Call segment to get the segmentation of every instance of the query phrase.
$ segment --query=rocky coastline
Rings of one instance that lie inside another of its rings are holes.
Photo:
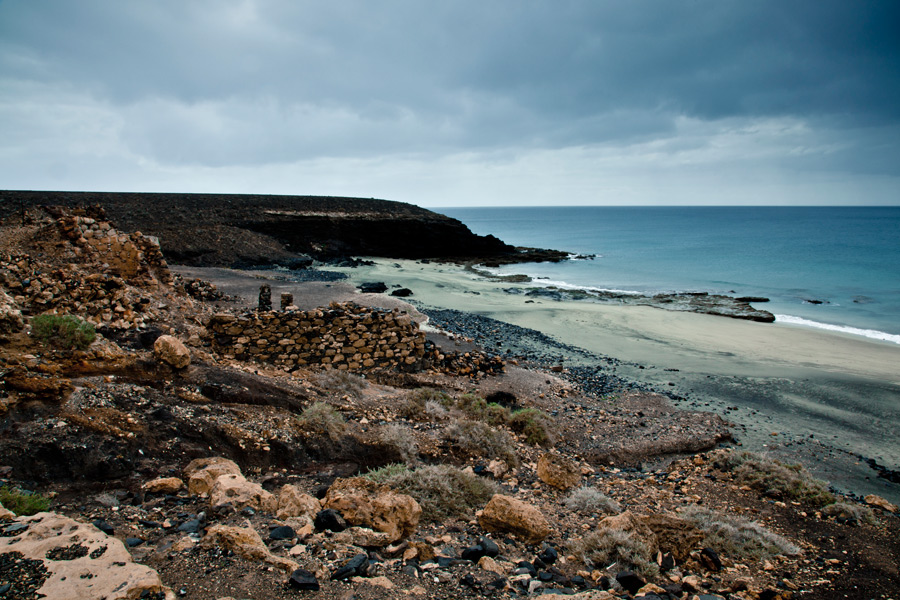
[[[534,332],[463,314],[408,305],[409,316],[423,311],[440,330],[421,343],[412,320],[391,312],[399,334],[372,338],[366,310],[340,309],[359,317],[344,333],[300,308],[302,289],[279,308],[254,307],[219,292],[211,282],[174,276],[167,262],[166,246],[102,218],[61,209],[31,214],[25,224],[0,226],[0,432],[0,598],[274,598],[479,598],[745,600],[892,596],[900,582],[897,507],[879,498],[840,497],[801,469],[735,449],[728,420],[710,412],[675,410],[666,395],[615,376],[616,358],[595,356],[591,367],[563,364],[573,349]],[[243,315],[248,319],[233,335],[269,355],[282,347],[324,344],[352,360],[312,364],[266,362],[261,355],[239,357],[215,339]],[[454,359],[366,371],[364,348],[381,353],[406,336],[416,341],[405,349]],[[273,332],[250,331],[271,312],[284,319]],[[382,295],[357,294],[362,306]],[[46,331],[39,317],[59,327]]]

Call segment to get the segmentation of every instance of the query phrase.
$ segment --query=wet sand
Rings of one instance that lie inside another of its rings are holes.
[[[883,480],[863,459],[870,458],[891,469],[900,469],[900,442],[896,432],[900,424],[900,345],[859,337],[783,324],[765,324],[707,315],[669,311],[645,306],[622,306],[570,300],[558,301],[503,292],[507,288],[534,285],[492,281],[453,265],[377,259],[375,265],[334,270],[348,274],[350,284],[381,281],[390,287],[408,287],[415,293],[409,300],[428,306],[471,312],[544,333],[557,340],[618,361],[602,368],[620,377],[671,392],[679,406],[717,411],[735,424],[735,435],[744,447],[802,463],[840,489],[863,495],[873,492],[900,503],[900,485]],[[335,293],[339,299],[363,298],[347,283],[305,284],[309,301]],[[397,306],[399,301],[388,296],[366,294],[366,302],[387,307]],[[572,364],[589,362],[583,355],[571,356]],[[277,304],[277,287],[273,284],[273,303]],[[192,275],[217,280],[213,275]]]

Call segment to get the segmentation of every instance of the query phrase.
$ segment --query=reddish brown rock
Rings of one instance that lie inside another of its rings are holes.
[[[186,367],[190,364],[190,353],[186,346],[178,339],[169,335],[163,335],[156,339],[153,348],[153,352],[157,359],[178,369],[182,369]]]
[[[415,531],[422,513],[421,507],[411,496],[397,493],[386,486],[382,486],[364,478],[356,477],[336,481],[329,489],[324,502],[324,507],[336,510],[352,525],[361,525],[390,534],[392,541],[406,538]]]
[[[218,524],[211,527],[201,542],[203,546],[216,546],[229,550],[246,559],[268,563],[288,573],[292,572],[298,568],[298,564],[293,561],[273,555],[268,549],[259,535],[255,530],[249,528],[235,527]]]
[[[551,453],[545,453],[540,458],[537,465],[537,476],[545,483],[561,490],[566,490],[573,487],[578,484],[581,479],[581,471],[578,465],[574,462],[560,455]]]
[[[520,538],[527,543],[536,543],[547,537],[550,533],[550,526],[543,514],[536,508],[526,503],[511,497],[495,493],[478,517],[479,524],[486,530],[491,532],[508,533]]]
[[[263,489],[261,485],[249,481],[241,474],[226,474],[218,477],[209,492],[209,501],[211,506],[215,506],[228,503],[238,509],[247,507],[266,512],[275,512],[277,505],[277,499],[273,494]]]
[[[192,460],[184,470],[184,474],[187,479],[187,484],[189,493],[197,495],[207,494],[219,476],[227,474],[241,474],[240,469],[236,463],[223,457],[212,457]]]
[[[182,479],[175,477],[168,477],[166,478],[158,478],[142,485],[141,487],[143,491],[153,493],[159,493],[172,494],[177,492],[184,488],[184,483]]]

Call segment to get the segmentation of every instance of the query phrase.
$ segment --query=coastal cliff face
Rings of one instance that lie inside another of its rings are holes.
[[[307,255],[320,260],[354,255],[393,258],[470,260],[488,258],[508,259],[517,255],[517,249],[492,236],[478,236],[457,220],[410,204],[373,199],[303,196],[267,196],[263,195],[0,191],[0,218],[12,222],[23,215],[26,209],[37,206],[77,206],[100,205],[117,228],[159,237],[163,252],[171,262],[196,266],[247,266],[272,263],[293,264]]]

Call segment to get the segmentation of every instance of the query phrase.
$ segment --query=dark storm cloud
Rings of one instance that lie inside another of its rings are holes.
[[[715,142],[729,147],[734,140],[753,141],[747,155],[765,157],[800,170],[834,169],[895,176],[899,168],[896,135],[900,129],[900,6],[897,2],[695,0],[691,2],[570,0],[555,1],[499,0],[490,2],[205,0],[133,1],[110,0],[0,1],[0,103],[7,155],[29,148],[46,156],[124,154],[160,165],[218,167],[284,164],[322,158],[430,157],[430,161],[464,153],[511,155],[584,147],[603,150],[649,148],[646,161]],[[760,149],[763,142],[778,145],[771,152]]]

